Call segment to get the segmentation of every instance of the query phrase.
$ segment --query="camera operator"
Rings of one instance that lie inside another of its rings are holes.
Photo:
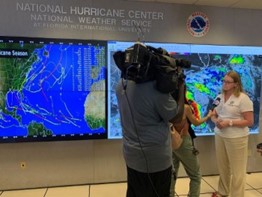
[[[177,94],[179,95],[178,101],[177,103],[170,93],[162,93],[156,89],[156,81],[154,80],[142,83],[137,83],[132,80],[127,80],[122,78],[119,83],[116,90],[123,134],[123,153],[127,168],[127,197],[143,197],[147,196],[154,197],[169,197],[172,168],[172,155],[170,133],[170,122],[179,121],[183,114],[184,98],[184,82],[180,83]]]

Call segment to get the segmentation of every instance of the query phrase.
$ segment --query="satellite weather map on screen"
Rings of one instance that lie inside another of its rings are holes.
[[[31,141],[66,140],[82,138],[85,139],[107,138],[107,124],[106,119],[107,115],[106,98],[107,97],[106,84],[107,77],[106,70],[106,59],[107,43],[103,41],[73,40],[50,39],[32,38],[0,37],[0,142],[17,141]]]
[[[185,82],[186,80],[187,91],[186,95],[188,99],[192,100],[194,108],[197,112],[196,115],[202,117],[207,114],[208,110],[212,108],[212,104],[217,94],[221,93],[222,84],[222,80],[225,74],[230,70],[235,70],[240,74],[245,92],[249,95],[254,104],[254,125],[250,129],[250,133],[254,134],[259,132],[259,117],[260,107],[261,87],[262,65],[262,47],[238,46],[205,45],[182,44],[164,43],[145,43],[144,44],[157,48],[161,47],[168,51],[174,58],[182,58],[191,61],[191,68],[183,69],[186,76]],[[134,44],[133,42],[125,42],[111,41],[108,45],[108,71],[109,75],[108,84],[109,88],[108,99],[108,139],[114,139],[121,138],[122,134],[120,122],[120,116],[118,110],[115,89],[116,85],[120,78],[120,71],[115,64],[112,55],[117,51],[123,51]],[[198,136],[206,136],[214,134],[214,125],[209,119],[209,121],[193,128]]]

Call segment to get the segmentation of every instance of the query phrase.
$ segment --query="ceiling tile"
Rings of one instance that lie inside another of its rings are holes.
[[[236,4],[231,7],[237,8],[241,8],[252,9],[262,9],[262,0],[239,0]]]

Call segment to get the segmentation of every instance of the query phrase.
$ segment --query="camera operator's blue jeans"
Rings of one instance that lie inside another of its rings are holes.
[[[193,146],[192,141],[190,136],[183,136],[183,141],[181,145],[177,150],[173,151],[173,167],[175,172],[175,176],[171,181],[171,192],[170,196],[174,195],[174,191],[172,195],[172,190],[174,190],[176,182],[176,176],[177,178],[180,162],[182,163],[186,172],[190,179],[189,191],[188,196],[191,197],[199,197],[200,195],[200,191],[201,179],[202,177],[200,171],[200,167],[199,162],[197,157],[198,156],[193,153]]]

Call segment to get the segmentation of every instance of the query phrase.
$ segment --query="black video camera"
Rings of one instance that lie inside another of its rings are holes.
[[[127,48],[124,52],[120,51],[117,51],[113,56],[115,62],[117,66],[121,71],[121,77],[125,79],[133,80],[137,83],[141,83],[155,79],[154,78],[154,71],[150,65],[152,60],[152,54],[148,52],[148,50],[146,46],[142,44],[139,43],[134,45],[129,48]]]
[[[125,79],[133,80],[137,83],[141,83],[153,80],[156,80],[156,87],[160,92],[165,93],[172,93],[177,91],[180,83],[183,82],[186,76],[184,74],[182,68],[191,68],[191,62],[183,59],[176,59],[170,56],[167,51],[161,48],[156,49],[156,48],[150,46],[146,46],[141,43],[137,43],[132,46],[124,51],[118,51],[114,53],[113,57],[117,66],[121,71],[121,77]]]

